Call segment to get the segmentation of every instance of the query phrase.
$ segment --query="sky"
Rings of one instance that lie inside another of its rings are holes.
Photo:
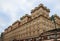
[[[0,33],[5,31],[3,30],[5,29],[9,26],[13,24],[11,23],[13,23],[17,20],[20,20],[20,16],[21,17],[26,14],[30,14],[31,10],[38,6],[40,3],[45,4],[43,5],[50,9],[50,16],[56,14],[59,16],[60,16],[60,0],[0,0]]]

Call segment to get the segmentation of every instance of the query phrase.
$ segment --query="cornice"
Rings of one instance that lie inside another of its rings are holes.
[[[48,12],[50,12],[50,9],[49,9],[45,6],[42,4],[38,5],[40,6],[34,8],[34,9],[31,10],[31,13],[33,13],[39,9],[42,8]]]
[[[16,23],[20,23],[20,21],[18,20],[12,24],[12,26],[16,24]]]
[[[26,17],[32,17],[30,15],[26,14],[24,15],[26,16],[23,16],[19,19],[22,20]]]
[[[56,17],[59,19],[60,19],[60,17],[56,14],[53,16]]]
[[[11,26],[7,27],[9,28],[13,27]]]
[[[6,28],[5,31],[9,29],[7,28]]]

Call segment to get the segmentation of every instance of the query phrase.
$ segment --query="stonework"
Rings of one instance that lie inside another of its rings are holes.
[[[55,29],[55,26],[53,21],[51,21],[49,16],[50,10],[42,4],[41,4],[33,10],[31,11],[31,15],[27,15],[27,14],[21,18],[20,17],[20,21],[17,21],[7,28],[5,30],[3,33],[3,40],[6,41],[13,41],[14,39],[19,40],[27,39],[37,37],[39,37],[40,34],[47,31]],[[60,28],[60,17],[56,15],[54,15],[55,17],[56,24],[57,28]]]
[[[2,41],[1,37],[0,36],[0,41]]]

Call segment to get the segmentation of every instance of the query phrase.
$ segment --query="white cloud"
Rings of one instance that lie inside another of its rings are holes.
[[[54,9],[59,10],[60,10],[60,4],[56,5],[58,4],[56,4]]]
[[[1,6],[4,12],[7,12],[4,14],[10,15],[8,16],[12,16],[10,17],[16,19],[16,11],[19,9],[21,9],[25,11],[28,9],[32,8],[33,6],[32,7],[32,2],[27,2],[27,0],[4,0],[6,1],[2,0],[4,1],[1,1],[0,7]]]

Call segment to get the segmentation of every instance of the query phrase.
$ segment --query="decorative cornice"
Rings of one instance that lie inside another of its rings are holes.
[[[16,24],[16,23],[20,23],[20,21],[18,20],[12,24],[12,26]]]
[[[58,17],[56,18],[60,19],[60,17],[56,14],[54,14],[54,17]]]
[[[34,8],[36,9],[32,9],[31,12],[32,13],[33,13],[40,8],[42,8],[48,12],[50,12],[50,9],[49,9],[45,6],[42,4],[41,4],[37,7]]]
[[[7,27],[9,28],[13,27],[11,26]]]
[[[7,28],[6,28],[5,31],[9,29]]]
[[[20,20],[22,20],[26,17],[32,17],[30,15],[26,14],[24,15],[26,16],[21,17]]]

